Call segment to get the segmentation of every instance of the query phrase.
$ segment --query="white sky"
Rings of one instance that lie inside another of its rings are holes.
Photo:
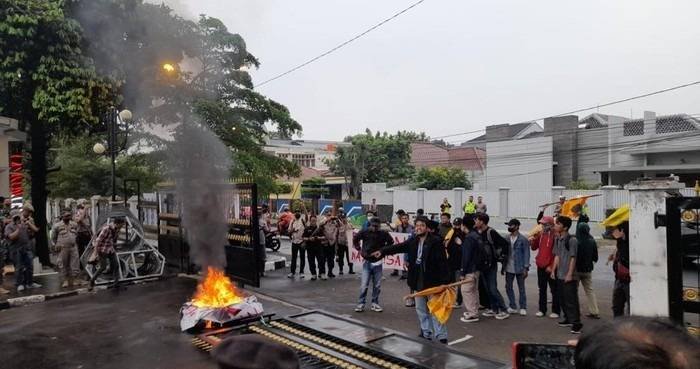
[[[304,128],[303,137],[309,139],[339,139],[369,129],[383,131],[412,130],[438,136],[480,129],[490,124],[513,123],[602,103],[693,81],[700,80],[700,28],[697,21],[700,10],[700,0],[669,0],[505,1],[426,0],[423,4],[340,50],[294,73],[259,88],[262,93],[286,105]],[[178,0],[190,15],[203,13],[222,19],[230,31],[243,35],[249,49],[263,64],[253,74],[254,81],[261,82],[333,47],[410,4],[416,0],[295,0]],[[602,109],[601,113],[640,117],[645,109],[662,114],[681,113],[700,114],[700,85]],[[476,135],[448,138],[454,144]]]

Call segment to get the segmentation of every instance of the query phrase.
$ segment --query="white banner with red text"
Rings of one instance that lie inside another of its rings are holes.
[[[406,269],[404,261],[404,254],[396,254],[394,255],[387,256],[382,259],[383,269],[398,270],[404,270]],[[356,230],[349,230],[346,234],[351,251],[351,263],[362,264],[364,261],[359,251],[353,247],[353,236],[359,232]],[[389,232],[394,241],[395,244],[403,242],[411,235],[407,233],[403,233]],[[361,241],[360,246],[361,248]]]

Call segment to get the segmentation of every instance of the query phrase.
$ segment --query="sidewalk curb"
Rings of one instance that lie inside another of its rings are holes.
[[[5,301],[0,302],[0,311],[15,307],[27,306],[52,300],[68,297],[92,293],[109,289],[108,285],[98,285],[94,287],[93,291],[89,291],[87,287],[80,288],[69,291],[58,292],[47,294],[41,294],[18,297],[8,299]],[[132,281],[129,283],[120,284],[120,286],[127,286],[143,284],[167,278],[169,276],[162,276],[157,278],[151,278],[142,280]]]

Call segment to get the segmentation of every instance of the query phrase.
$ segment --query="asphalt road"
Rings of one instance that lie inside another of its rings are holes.
[[[360,283],[359,275],[344,275],[329,281],[309,281],[308,269],[306,279],[290,279],[286,277],[289,269],[268,273],[262,281],[262,288],[255,291],[298,305],[322,309],[340,315],[345,315],[372,325],[385,326],[409,335],[417,335],[419,331],[415,310],[404,306],[402,297],[409,292],[406,282],[391,276],[389,271],[385,271],[380,299],[384,312],[376,313],[368,311],[357,313],[353,311],[357,301]],[[448,324],[449,342],[468,336],[472,338],[451,346],[459,350],[502,361],[510,361],[511,345],[514,341],[527,342],[563,343],[575,337],[565,328],[557,327],[557,320],[534,317],[537,310],[537,282],[536,275],[526,278],[526,294],[528,298],[528,317],[514,316],[500,322],[492,318],[482,318],[480,322],[467,324],[459,321],[460,311],[454,311]],[[604,241],[599,249],[599,260],[593,273],[593,284],[597,297],[602,320],[583,318],[584,330],[590,329],[612,318],[611,302],[614,277],[610,266],[605,265],[608,255],[614,250],[610,241]],[[278,253],[288,257],[291,248],[288,240],[283,239],[282,246]],[[585,296],[581,288],[579,291],[582,316],[588,313]],[[507,304],[507,299],[504,286],[504,277],[499,277],[498,286]]]

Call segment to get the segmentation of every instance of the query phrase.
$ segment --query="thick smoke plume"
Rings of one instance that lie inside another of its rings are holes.
[[[224,184],[228,183],[231,153],[215,134],[200,125],[188,123],[179,125],[175,137],[175,141],[171,146],[169,158],[172,175],[176,185],[176,196],[179,202],[183,228],[186,229],[191,254],[195,263],[204,267],[209,266],[221,267],[225,266],[224,246],[227,242],[226,203],[224,199]]]

